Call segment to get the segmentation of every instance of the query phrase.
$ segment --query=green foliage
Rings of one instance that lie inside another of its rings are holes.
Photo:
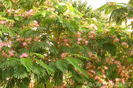
[[[17,65],[19,66],[14,67],[14,71],[13,76],[18,79],[23,79],[28,77],[28,74],[25,67],[21,65]]]
[[[128,4],[124,3],[120,3],[110,2],[104,5],[99,8],[98,9],[98,10],[103,11],[104,11],[105,14],[110,14],[109,22],[114,22],[119,25],[121,25],[124,21],[126,25],[128,20],[129,19],[133,17],[132,12],[133,12],[132,9],[132,0],[130,0]]]
[[[52,68],[51,68],[41,61],[37,59],[36,60],[37,64],[38,64],[47,70],[49,74],[54,71],[53,70]]]
[[[23,59],[20,59],[21,64],[24,66],[25,66],[26,69],[29,73],[31,71],[32,67],[33,64],[31,59],[25,58],[21,58]]]
[[[132,17],[132,5],[129,9],[127,4],[111,3],[106,4],[97,10],[94,10],[90,7],[88,7],[86,2],[82,3],[79,1],[74,2],[70,0],[0,0],[0,58],[0,87],[5,88],[28,88],[32,86],[35,88],[45,88],[43,87],[52,88],[56,87],[59,88],[69,87],[72,88],[81,88],[84,86],[88,87],[97,88],[104,86],[111,88],[115,87],[120,84],[125,85],[131,86],[132,79],[131,75],[132,65],[133,49],[132,45],[133,39],[130,33],[127,32],[128,27],[117,25],[112,25],[112,21],[116,21],[116,23],[120,24],[124,21],[127,21],[128,18]],[[110,24],[107,19],[102,16],[100,11],[105,11],[106,15],[107,14],[111,13],[110,18]],[[110,87],[110,83],[115,84]],[[119,80],[118,85],[116,80]]]
[[[75,60],[75,58],[70,58],[66,57],[66,60],[76,68],[74,69],[76,69],[87,78],[88,78],[88,76],[84,70],[79,66],[81,63],[79,60]]]

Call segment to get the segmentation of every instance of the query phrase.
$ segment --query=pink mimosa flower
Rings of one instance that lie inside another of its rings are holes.
[[[78,41],[81,41],[82,39],[83,38],[78,38]]]
[[[67,53],[62,53],[61,56],[61,58],[65,58],[67,55]]]
[[[10,51],[8,51],[8,52],[10,56],[14,56],[14,52],[13,54],[14,51],[12,50]]]
[[[87,41],[85,41],[86,46],[87,46],[89,42]]]
[[[122,78],[122,83],[125,84],[125,80],[126,79]]]
[[[115,78],[115,81],[118,82],[119,80],[119,78]]]
[[[114,61],[114,58],[111,58],[111,61]]]
[[[7,12],[10,13],[13,11],[9,9],[8,8]]]
[[[122,42],[122,45],[127,45],[127,43],[126,42]]]
[[[99,87],[102,88],[107,88],[105,86],[101,86],[103,87]]]
[[[107,70],[109,68],[106,66],[104,66],[104,69]]]
[[[77,37],[81,37],[81,33],[79,31],[76,36]]]
[[[112,41],[115,42],[119,42],[119,40],[120,39],[116,38]]]
[[[31,41],[33,39],[31,38],[26,38],[26,41]]]
[[[28,57],[28,54],[26,53],[22,53],[20,56],[20,58],[27,57]]]
[[[122,42],[122,46],[125,48],[128,48],[128,44],[126,42]]]
[[[94,31],[90,31],[91,34],[95,34],[97,32]]]
[[[38,21],[36,20],[33,21],[35,22],[33,23],[38,24]]]
[[[109,80],[109,82],[111,85],[115,85],[114,84],[112,80]]]
[[[30,9],[30,10],[26,12],[27,16],[31,16],[33,11],[33,9]]]
[[[95,76],[95,80],[97,79],[101,79],[100,78],[99,76]]]
[[[110,29],[105,29],[105,33],[107,33],[109,30]]]
[[[27,46],[27,43],[25,42],[22,43],[23,46]]]
[[[97,73],[93,70],[90,71],[95,74]]]
[[[68,39],[64,39],[64,42],[67,43],[68,41]]]
[[[94,38],[94,36],[92,35],[87,36],[90,38]]]

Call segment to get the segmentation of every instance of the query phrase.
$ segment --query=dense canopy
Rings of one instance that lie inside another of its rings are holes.
[[[132,9],[133,7],[132,0],[130,0],[129,4],[120,4],[112,2],[105,4],[100,9],[94,10],[90,7],[88,7],[86,2],[66,0],[0,0],[0,87],[5,88],[132,88],[133,86],[133,38],[132,33],[128,31],[130,25],[125,24],[121,25],[124,21],[126,21],[132,17]],[[110,14],[110,17],[106,16],[103,12]]]

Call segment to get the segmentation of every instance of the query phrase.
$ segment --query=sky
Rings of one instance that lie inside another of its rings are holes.
[[[110,2],[115,2],[124,3],[128,3],[129,0],[81,0],[83,1],[87,1],[88,2],[88,6],[89,4],[93,9],[97,9],[98,8],[106,3],[112,1]]]

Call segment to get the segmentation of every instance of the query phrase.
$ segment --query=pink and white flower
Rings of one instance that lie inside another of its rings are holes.
[[[20,56],[20,58],[28,57],[28,54],[26,53],[22,53]]]

